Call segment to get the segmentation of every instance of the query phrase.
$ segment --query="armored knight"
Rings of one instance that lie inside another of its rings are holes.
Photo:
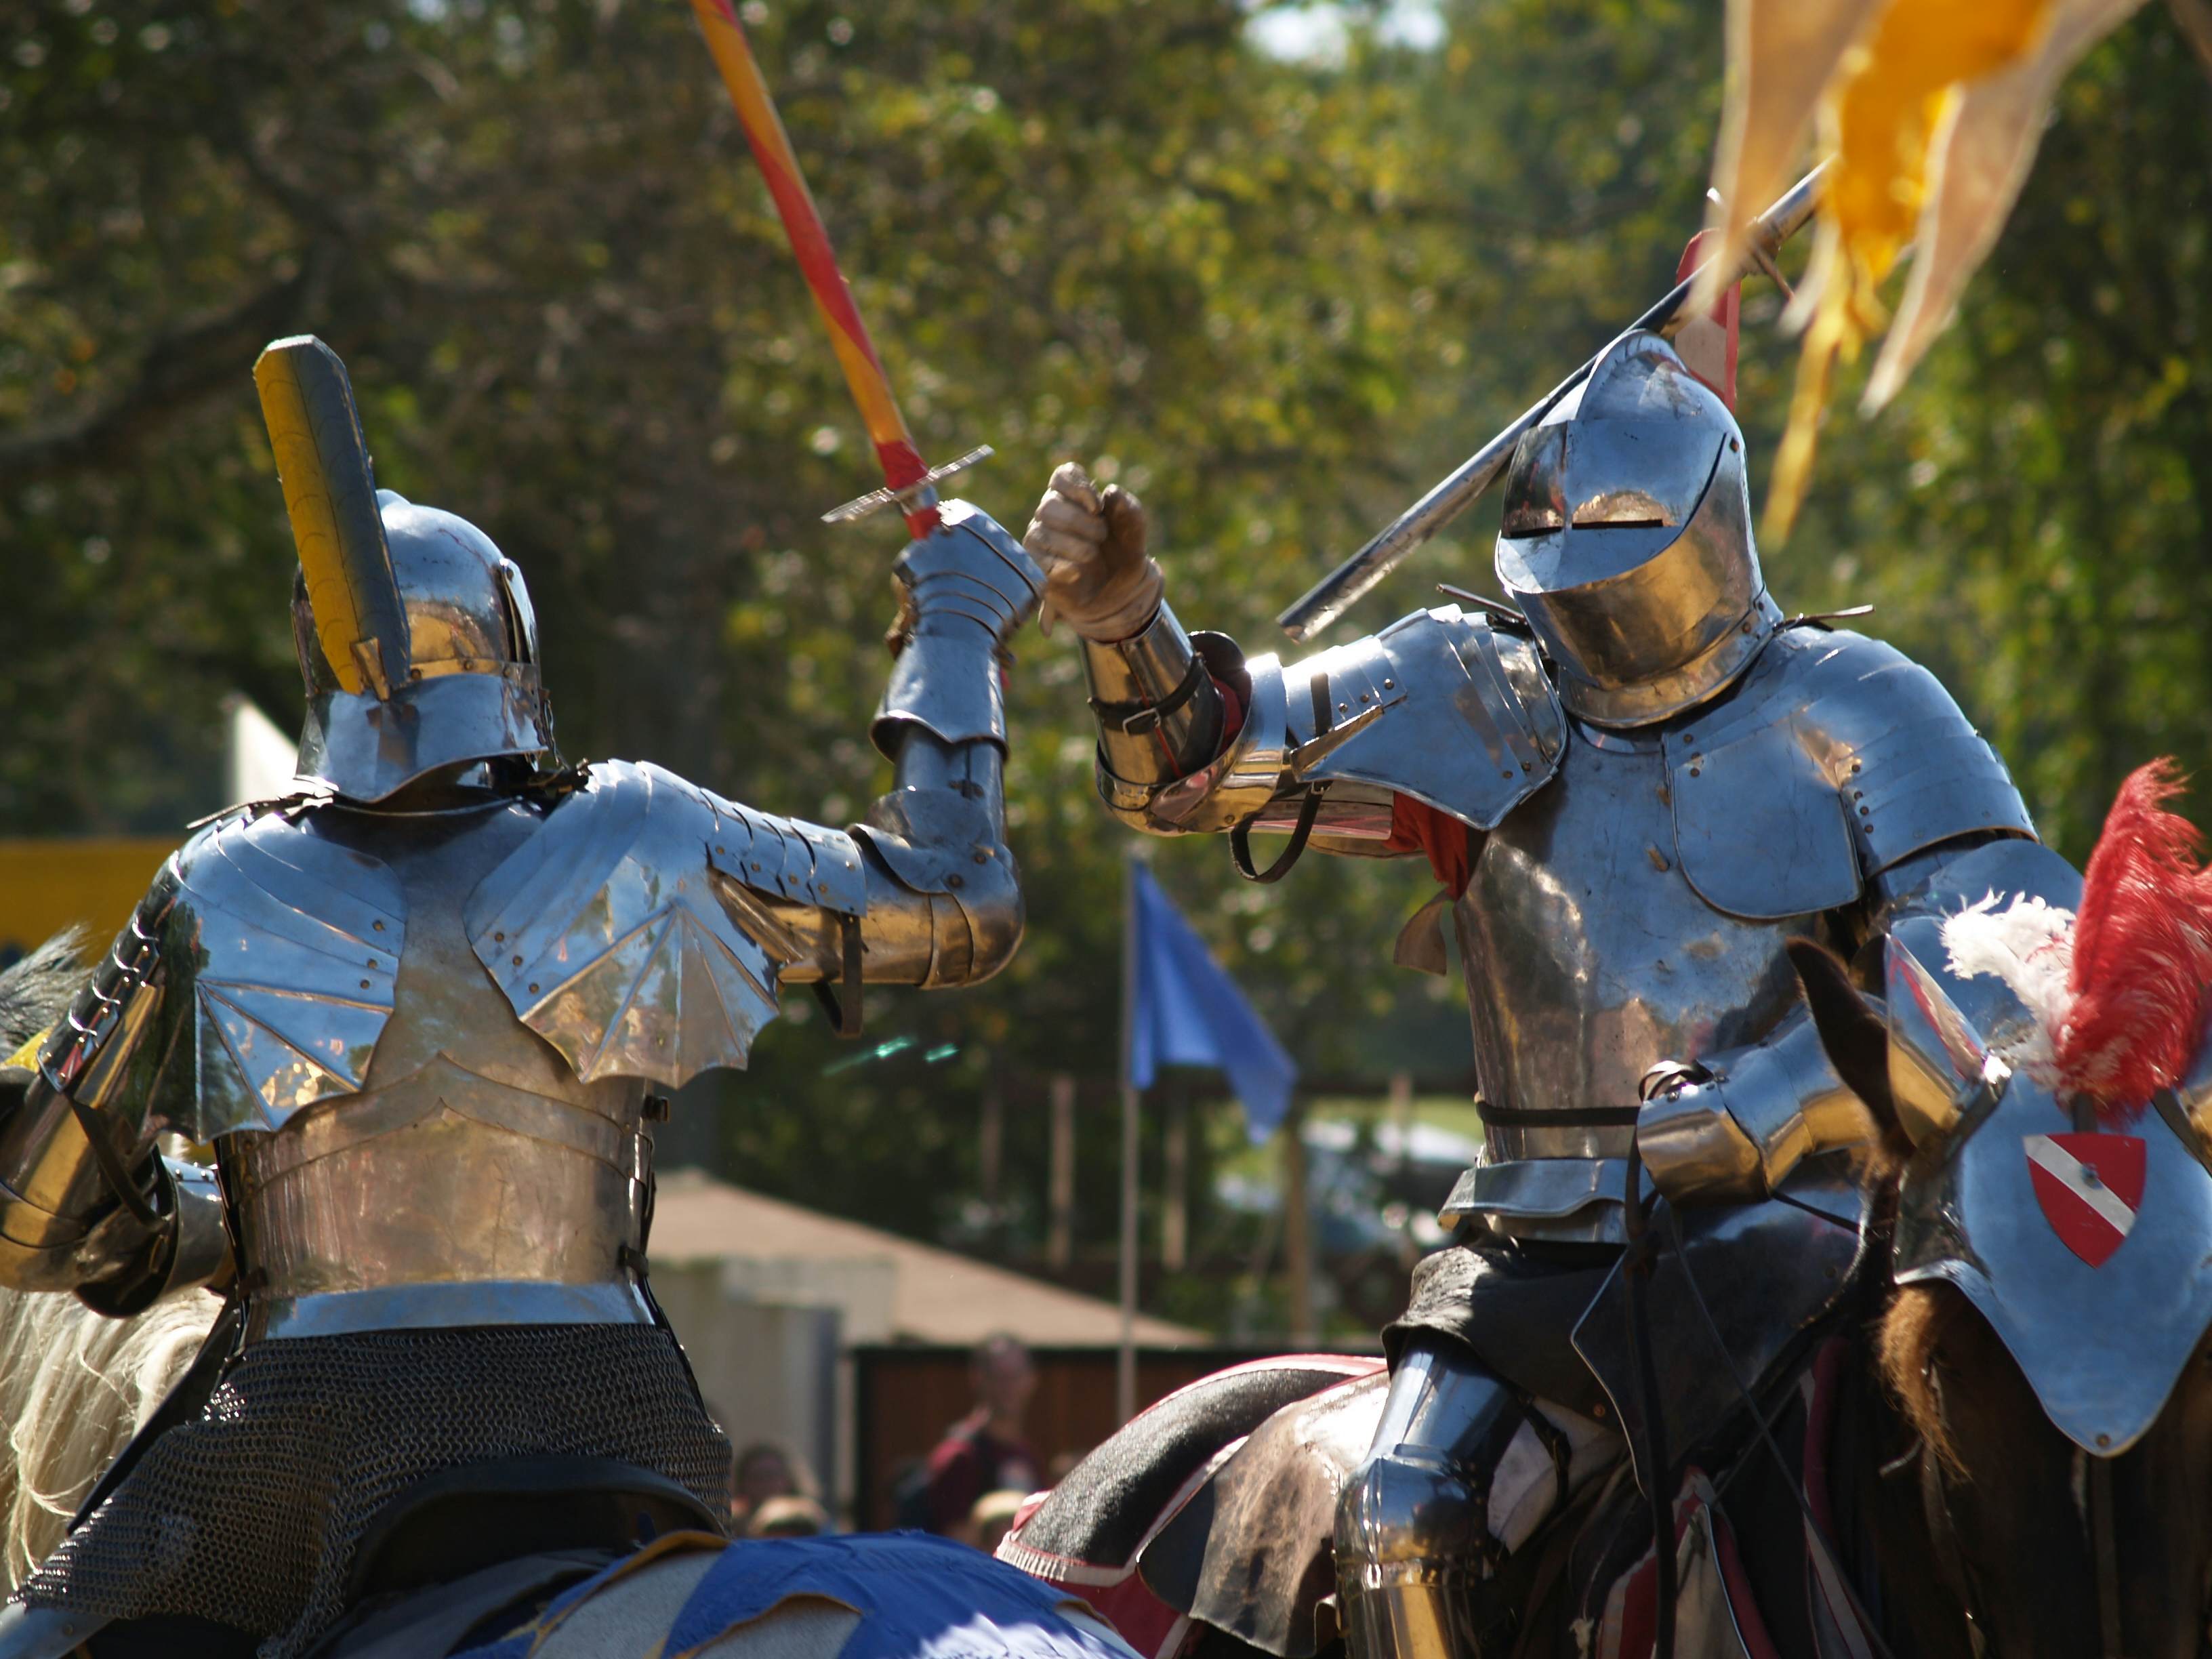
[[[1850,955],[1913,919],[1994,893],[2073,896],[2075,872],[2040,845],[2004,767],[1933,677],[1884,644],[1809,617],[1786,620],[1765,589],[1750,532],[1743,440],[1729,408],[1656,334],[1630,333],[1519,444],[1508,472],[1494,565],[1508,601],[1428,611],[1291,665],[1183,628],[1166,603],[1136,501],[1060,468],[1026,536],[1048,574],[1046,605],[1079,634],[1099,733],[1097,785],[1115,817],[1153,835],[1227,830],[1244,874],[1274,880],[1306,845],[1357,856],[1425,852],[1443,888],[1400,937],[1400,963],[1443,974],[1449,917],[1468,1000],[1486,1148],[1443,1212],[1456,1245],[1422,1264],[1408,1311],[1388,1334],[1394,1376],[1372,1448],[1346,1484],[1334,1534],[1340,1619],[1357,1659],[1465,1659],[1508,1651],[1513,1611],[1498,1582],[1547,1516],[1624,1453],[1620,1418],[1574,1328],[1620,1255],[1633,1157],[1674,1204],[1760,1207],[1759,1258],[1719,1269],[1749,1276],[1802,1259],[1793,1226],[1856,1244],[1850,1185],[1820,1171],[1866,1128],[1798,1000],[1784,942],[1804,934]],[[1769,1354],[1797,1315],[1765,1302],[1747,1276],[1735,1287],[1776,1330],[1756,1334]],[[1248,844],[1253,830],[1289,831],[1285,855],[1255,871]]]
[[[256,368],[302,562],[292,612],[309,704],[295,797],[229,811],[179,850],[0,1111],[0,1279],[125,1314],[193,1283],[228,1281],[231,1311],[184,1392],[101,1482],[64,1543],[24,1585],[0,1653],[63,1654],[106,1624],[112,1651],[297,1654],[375,1581],[362,1539],[427,1480],[441,1495],[446,1575],[471,1540],[450,1519],[477,1470],[541,1524],[546,1492],[598,1491],[625,1528],[641,1512],[696,1527],[726,1516],[729,1452],[647,1286],[654,1133],[672,1090],[711,1067],[741,1067],[786,983],[812,982],[849,1029],[866,981],[939,988],[983,980],[1007,962],[1023,932],[1015,866],[1002,836],[1003,644],[1033,608],[1042,577],[1017,543],[981,512],[957,502],[897,561],[902,645],[871,732],[896,777],[865,822],[843,831],[753,811],[648,763],[563,764],[555,746],[531,602],[518,568],[463,519],[374,489],[343,368],[319,340],[272,345]],[[214,1182],[155,1156],[164,1131],[214,1146]]]

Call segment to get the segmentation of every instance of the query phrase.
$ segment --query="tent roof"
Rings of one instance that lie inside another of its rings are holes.
[[[964,1346],[1006,1331],[1034,1346],[1111,1346],[1119,1340],[1119,1310],[1112,1304],[872,1227],[773,1199],[714,1179],[695,1168],[664,1172],[658,1185],[649,1253],[656,1262],[729,1260],[888,1261],[896,1273],[892,1321],[898,1338]],[[1140,1316],[1134,1324],[1141,1345],[1160,1346],[1208,1343],[1212,1339],[1200,1330]]]

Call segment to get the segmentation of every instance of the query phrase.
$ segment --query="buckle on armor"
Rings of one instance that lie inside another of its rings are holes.
[[[855,1039],[862,1034],[864,1020],[863,1007],[862,948],[860,917],[841,913],[837,915],[842,938],[842,975],[840,989],[833,990],[826,979],[815,981],[813,990],[827,1015],[834,1035],[842,1039]]]

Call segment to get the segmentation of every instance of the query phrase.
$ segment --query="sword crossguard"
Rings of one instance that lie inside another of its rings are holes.
[[[942,481],[969,469],[995,453],[992,447],[987,445],[977,447],[951,461],[930,469],[924,477],[902,489],[878,488],[821,515],[824,523],[841,524],[854,522],[894,507],[908,513],[936,505],[935,486]]]

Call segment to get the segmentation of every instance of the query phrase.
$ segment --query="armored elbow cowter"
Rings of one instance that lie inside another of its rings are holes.
[[[40,1043],[32,1075],[14,1109],[0,1124],[0,1282],[23,1290],[76,1291],[101,1312],[132,1313],[167,1291],[218,1277],[228,1264],[228,1246],[210,1183],[188,1165],[172,1166],[154,1154],[151,1082],[163,1062],[164,940],[180,884],[173,860],[56,1026]]]

